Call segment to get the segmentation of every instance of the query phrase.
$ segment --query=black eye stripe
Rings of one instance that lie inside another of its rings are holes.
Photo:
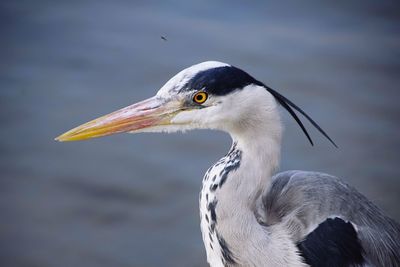
[[[182,87],[181,91],[189,91],[194,90],[198,91],[202,90],[212,95],[226,95],[236,90],[239,90],[250,84],[262,85],[262,83],[256,80],[244,71],[232,66],[224,66],[222,67],[218,67],[205,70],[198,73],[193,77]]]
[[[306,119],[310,121],[313,126],[319,131],[336,147],[337,147],[333,141],[321,128],[317,123],[313,120],[301,109],[287,98],[267,86],[261,82],[255,79],[247,73],[233,66],[224,66],[207,69],[196,74],[189,80],[186,83],[178,92],[191,91],[189,92],[195,91],[207,93],[212,96],[222,96],[227,95],[237,90],[240,90],[249,85],[255,85],[263,87],[272,94],[279,103],[286,109],[299,125],[309,140],[312,145],[313,143],[307,131],[301,121],[293,110],[295,110],[304,115]],[[197,99],[195,94],[191,100],[199,107],[204,107],[202,104],[206,101],[208,96],[204,99]]]

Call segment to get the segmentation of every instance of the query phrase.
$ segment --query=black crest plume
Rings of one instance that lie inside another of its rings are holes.
[[[295,104],[291,101],[276,91],[269,87],[265,85],[263,85],[275,98],[290,114],[295,120],[299,125],[311,144],[312,145],[314,145],[312,140],[309,134],[304,126],[302,122],[293,110],[294,109],[296,110],[304,116],[314,127],[332,143],[336,148],[338,147],[335,143],[319,125],[308,115],[300,108]]]
[[[198,73],[183,86],[182,90],[204,90],[209,93],[215,95],[225,95],[235,90],[241,89],[250,84],[253,84],[265,87],[285,109],[286,109],[299,125],[311,144],[313,146],[313,142],[302,122],[296,114],[294,110],[298,111],[300,113],[322,134],[336,147],[338,146],[333,141],[317,123],[300,108],[291,101],[276,91],[270,88],[261,82],[255,79],[244,71],[233,66],[224,66],[222,67],[218,67],[205,70]]]

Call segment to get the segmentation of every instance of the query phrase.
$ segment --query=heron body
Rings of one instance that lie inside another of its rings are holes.
[[[171,132],[195,129],[214,129],[228,132],[233,141],[230,151],[207,171],[203,179],[200,195],[200,224],[208,262],[213,267],[228,266],[400,266],[400,227],[360,193],[340,179],[323,173],[299,171],[291,171],[275,174],[279,165],[282,131],[279,106],[283,107],[291,114],[312,144],[310,136],[294,110],[302,114],[325,136],[335,145],[326,133],[301,109],[288,99],[255,79],[245,72],[228,64],[212,61],[198,64],[183,70],[166,83],[154,97],[122,109],[73,129],[56,139],[62,141],[71,141],[103,136],[123,132]]]

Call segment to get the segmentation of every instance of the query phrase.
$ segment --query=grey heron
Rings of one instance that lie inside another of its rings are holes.
[[[339,178],[323,173],[300,171],[287,171],[275,174],[279,164],[282,133],[282,126],[278,106],[285,108],[299,125],[309,141],[313,144],[310,136],[295,111],[303,115],[335,146],[332,140],[304,111],[287,98],[254,78],[244,71],[228,64],[214,61],[208,61],[184,69],[168,81],[155,96],[81,125],[55,138],[59,141],[74,141],[126,132],[171,132],[195,129],[216,129],[229,133],[232,139],[232,147],[226,155],[208,169],[203,179],[200,197],[200,224],[208,262],[213,267],[226,266],[400,266],[400,226],[360,193]]]

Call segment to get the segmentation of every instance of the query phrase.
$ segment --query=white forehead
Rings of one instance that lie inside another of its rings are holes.
[[[206,70],[219,67],[230,66],[229,64],[224,63],[216,61],[207,61],[192,66],[185,69],[181,71],[173,77],[157,92],[157,96],[166,97],[178,91],[192,78],[198,73]]]

